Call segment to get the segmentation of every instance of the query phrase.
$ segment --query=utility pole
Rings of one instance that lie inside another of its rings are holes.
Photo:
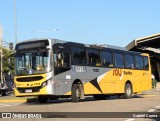
[[[14,19],[15,31],[15,44],[16,44],[18,39],[17,34],[17,12],[16,8],[17,10],[16,5],[16,0],[14,0]]]
[[[3,33],[2,26],[0,26],[0,43],[1,49],[0,47],[1,60],[1,83],[3,83],[3,61],[2,63],[3,59],[3,44],[2,46]]]

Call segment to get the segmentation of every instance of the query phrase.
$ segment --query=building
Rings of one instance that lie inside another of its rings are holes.
[[[160,81],[160,32],[159,34],[155,34],[155,35],[148,36],[141,38],[136,39],[131,42],[131,43],[126,46],[126,49],[132,51],[136,51],[140,52],[149,53],[151,62],[152,75],[153,73],[157,81]]]

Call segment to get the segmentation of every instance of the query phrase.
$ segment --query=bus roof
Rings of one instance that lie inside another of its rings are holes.
[[[61,40],[57,39],[49,38],[34,38],[32,39],[31,39],[19,42],[17,44],[25,43],[35,41],[39,41],[43,40],[41,41],[47,40],[51,40],[52,43],[64,43],[77,46],[88,47],[100,49],[112,49],[116,50],[125,51],[130,53],[134,53],[137,54],[141,52],[128,51],[125,47],[121,47],[112,45],[105,44],[101,45],[93,44],[87,44],[74,42]]]

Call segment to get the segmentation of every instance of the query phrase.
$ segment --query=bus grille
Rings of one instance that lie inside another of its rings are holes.
[[[27,93],[24,91],[28,90],[32,90],[32,93],[36,92],[40,92],[39,91],[41,87],[40,86],[38,87],[26,88],[18,88],[16,89],[20,92],[18,93]]]
[[[17,78],[16,80],[19,82],[25,82],[38,81],[44,78],[41,76],[36,76],[34,77],[29,77]]]

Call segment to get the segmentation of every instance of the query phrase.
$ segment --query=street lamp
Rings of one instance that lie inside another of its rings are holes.
[[[18,40],[17,35],[17,15],[16,4],[16,0],[14,0],[14,20],[15,32],[15,43],[17,43],[17,38]]]

